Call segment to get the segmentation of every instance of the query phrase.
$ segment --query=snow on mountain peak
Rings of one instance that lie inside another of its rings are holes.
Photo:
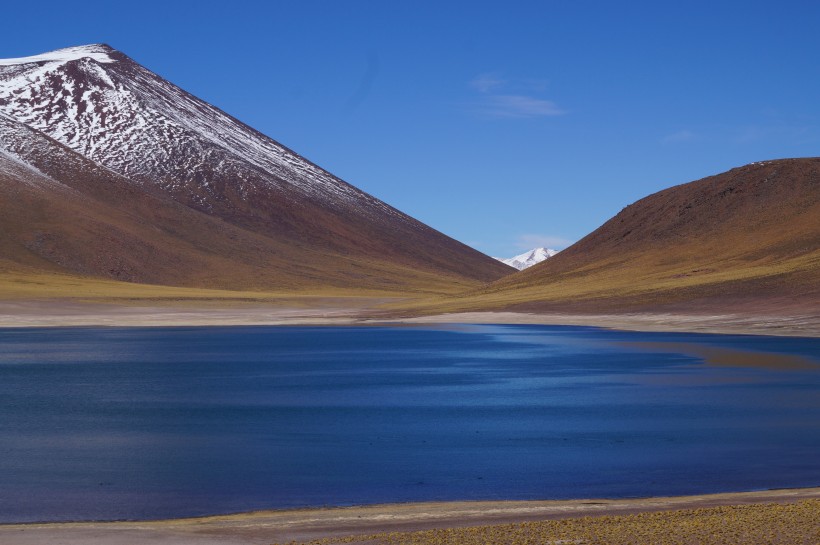
[[[48,136],[98,164],[127,178],[136,185],[156,187],[181,202],[209,212],[218,207],[233,210],[229,214],[246,216],[250,222],[267,221],[256,201],[274,192],[282,198],[293,199],[300,195],[346,216],[391,217],[415,226],[411,218],[341,180],[280,144],[157,75],[103,43],[63,49],[30,57],[0,61],[0,113]]]
[[[542,248],[536,248],[508,259],[500,258],[494,258],[500,261],[519,270],[525,269],[543,261],[553,256],[558,253],[558,251],[551,249],[540,247]]]
[[[109,55],[114,50],[109,46],[105,44],[92,44],[87,45],[64,48],[38,55],[18,58],[0,59],[0,66],[8,66],[46,62],[58,62],[62,63],[85,58],[90,58],[101,63],[112,63],[116,60]]]

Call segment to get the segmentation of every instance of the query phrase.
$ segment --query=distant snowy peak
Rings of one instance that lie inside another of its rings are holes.
[[[523,270],[541,262],[557,254],[558,251],[551,249],[540,247],[542,248],[536,248],[524,253],[508,259],[500,258],[494,258],[500,261],[519,270]]]

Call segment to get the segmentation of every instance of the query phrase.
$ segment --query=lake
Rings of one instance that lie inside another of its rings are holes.
[[[257,327],[0,329],[0,522],[79,520],[151,519],[277,508],[432,500],[545,499],[671,495],[820,485],[820,339],[608,331],[584,327],[466,325],[434,327]]]

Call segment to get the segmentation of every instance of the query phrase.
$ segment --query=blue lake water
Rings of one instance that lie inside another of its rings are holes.
[[[621,332],[575,327],[523,326],[455,326],[443,328],[377,327],[120,328],[0,329],[0,521],[149,519],[289,507],[457,499],[537,499],[665,495],[820,485],[820,339]]]

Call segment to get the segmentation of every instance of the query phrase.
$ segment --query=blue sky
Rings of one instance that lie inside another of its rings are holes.
[[[423,1],[165,2],[35,2],[5,6],[0,57],[19,57],[71,45],[106,42],[177,84],[276,139],[344,179],[447,234],[492,255],[507,257],[541,244],[559,249],[587,234],[625,206],[653,192],[762,159],[820,155],[820,2],[427,2]]]

